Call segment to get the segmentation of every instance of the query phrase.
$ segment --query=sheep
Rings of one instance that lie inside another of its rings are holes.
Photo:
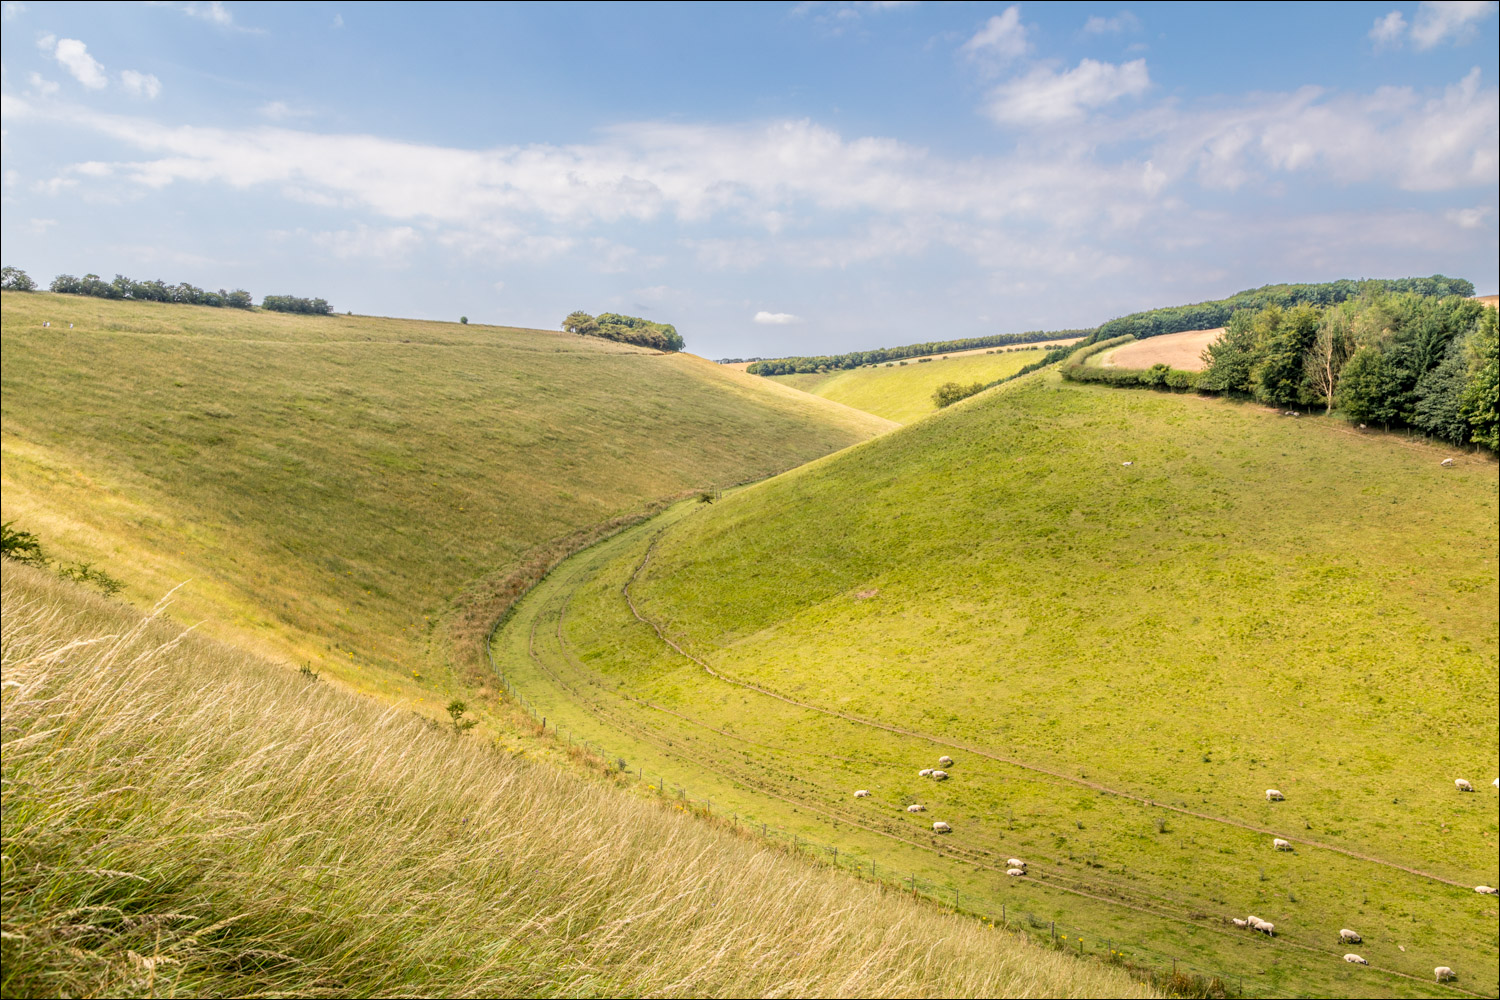
[[[1231,918],[1232,923],[1239,928],[1244,928],[1248,927],[1248,921],[1241,918]]]
[[[932,825],[934,832],[940,834],[950,833],[952,828],[946,821],[935,821]]]
[[[1016,868],[1014,867],[1007,870],[1006,875],[1012,877],[1021,877],[1027,874],[1023,868]]]
[[[1247,918],[1247,922],[1252,929],[1262,932],[1270,936],[1274,936],[1274,924],[1260,919],[1252,915]]]
[[[1027,863],[1023,860],[1016,858],[1009,858],[1006,863],[1008,867],[1025,869],[1027,867]]]
[[[1440,463],[1442,467],[1452,467],[1454,464],[1454,460],[1451,458],[1447,458]]]
[[[945,755],[940,757],[938,762],[941,766],[946,767],[950,766],[954,763],[953,758]]]
[[[946,771],[942,770],[933,770],[931,774],[932,779],[940,781],[945,780],[949,777]]]
[[[1362,943],[1362,937],[1359,933],[1351,929],[1345,928],[1339,931],[1341,941],[1345,943]]]
[[[1126,461],[1121,463],[1123,467],[1133,467],[1133,461]]]
[[[1369,965],[1368,961],[1359,955],[1350,953],[1344,955],[1344,961],[1347,963],[1365,965]]]
[[[1452,979],[1456,978],[1456,975],[1450,967],[1444,966],[1437,966],[1434,970],[1436,981],[1440,983]]]
[[[919,771],[919,776],[924,777],[929,777],[933,774],[933,769],[929,768],[924,768]]]
[[[925,806],[923,805],[914,803],[906,807],[906,811],[913,814],[925,811]]]
[[[1500,890],[1486,885],[1480,885],[1475,887],[1475,893],[1494,895],[1500,894]]]
[[[1276,789],[1267,789],[1265,794],[1266,794],[1267,801],[1283,801],[1285,797],[1283,793]]]
[[[1474,791],[1473,787],[1469,781],[1460,777],[1459,779],[1455,779],[1455,785],[1458,791],[1463,792],[1470,792]]]
[[[1273,844],[1275,849],[1279,851],[1289,851],[1293,850],[1293,845],[1287,840],[1280,838],[1273,838]]]
[[[870,797],[871,793],[867,790],[862,789],[854,791],[854,797],[861,798]]]

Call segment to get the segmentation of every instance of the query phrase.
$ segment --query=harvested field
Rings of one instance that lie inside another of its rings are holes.
[[[1205,367],[1201,356],[1204,349],[1219,338],[1224,331],[1223,326],[1211,329],[1190,331],[1153,337],[1127,344],[1095,356],[1089,363],[1101,366],[1131,369],[1145,369],[1159,363],[1164,363],[1175,369],[1190,371],[1200,371]]]
[[[1475,299],[1493,308],[1500,308],[1500,294],[1490,294],[1492,295],[1474,296]]]

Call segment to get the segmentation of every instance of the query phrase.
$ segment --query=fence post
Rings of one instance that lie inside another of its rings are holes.
[[[915,879],[915,875],[913,872],[911,875],[911,883],[914,896],[916,892]]]
[[[1055,921],[1052,920],[1050,934],[1051,932],[1051,938],[1054,943],[1056,942],[1056,932]]]
[[[1008,926],[1008,920],[1006,914],[1006,905],[1002,904],[1002,926]]]

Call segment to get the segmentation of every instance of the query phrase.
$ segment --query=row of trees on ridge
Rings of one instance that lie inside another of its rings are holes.
[[[1089,329],[1055,331],[1035,331],[922,343],[834,355],[795,357],[761,360],[746,367],[748,373],[766,376],[846,370],[909,358],[938,355],[982,348],[1009,346],[1048,340],[1088,337],[1095,331]]]
[[[112,281],[106,281],[96,274],[90,273],[80,278],[69,274],[57,275],[50,284],[49,290],[55,293],[87,296],[116,300],[131,300],[244,309],[252,309],[254,304],[251,294],[243,289],[210,291],[185,282],[173,284],[160,280],[139,281],[117,274]],[[262,301],[262,308],[274,311],[327,315],[332,311],[326,300],[319,298],[310,299],[292,296],[266,296]],[[18,268],[6,266],[0,274],[0,289],[16,291],[35,291],[36,283],[26,272]]]

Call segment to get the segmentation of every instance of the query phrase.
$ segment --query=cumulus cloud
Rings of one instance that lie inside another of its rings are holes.
[[[320,248],[339,259],[368,259],[390,262],[404,259],[423,242],[423,236],[411,226],[389,227],[373,227],[363,224],[350,229],[308,232],[300,230],[294,235]]]
[[[1482,226],[1485,220],[1493,211],[1492,206],[1475,206],[1475,207],[1451,210],[1445,213],[1445,218],[1462,229],[1476,229]]]
[[[213,0],[209,3],[193,2],[173,2],[173,0],[147,0],[148,5],[176,10],[186,16],[207,22],[223,29],[252,34],[264,34],[263,29],[251,28],[236,23],[232,12],[219,0]]]
[[[1011,6],[999,15],[994,15],[970,38],[960,48],[960,52],[972,58],[994,62],[1004,62],[1020,58],[1028,52],[1030,47],[1025,25],[1021,23],[1019,7]]]
[[[1140,27],[1139,19],[1131,11],[1125,10],[1113,17],[1107,18],[1097,15],[1090,16],[1085,23],[1083,29],[1084,33],[1094,35],[1115,34],[1138,31]]]
[[[159,80],[154,74],[145,74],[132,70],[125,70],[120,73],[120,82],[123,89],[133,96],[155,99],[161,92],[161,85]]]
[[[993,119],[1003,124],[1040,125],[1072,121],[1083,117],[1086,112],[1129,96],[1139,96],[1151,86],[1144,59],[1117,65],[1084,58],[1075,69],[1060,72],[1044,67],[1037,67],[1025,75],[1000,85],[989,96],[987,111]]]
[[[45,79],[39,73],[33,72],[28,75],[28,83],[32,91],[43,97],[51,97],[59,91],[60,87],[56,82]]]
[[[1478,34],[1478,23],[1494,14],[1500,5],[1496,0],[1427,0],[1421,3],[1409,27],[1401,11],[1393,11],[1375,20],[1369,35],[1378,48],[1398,46],[1407,36],[1418,50],[1429,50],[1445,42],[1460,44],[1470,41]]]
[[[9,0],[3,4],[3,19],[6,21],[14,20],[27,10],[27,6],[23,3],[19,2],[11,2]]]
[[[801,318],[793,314],[781,312],[757,311],[753,318],[753,322],[763,325],[790,325],[802,322]]]
[[[90,89],[103,89],[108,85],[108,79],[103,66],[88,53],[86,44],[79,40],[68,38],[58,39],[51,35],[45,35],[38,42],[38,47],[51,56],[80,83]]]
[[[310,117],[313,113],[308,110],[294,107],[282,101],[272,101],[261,105],[256,109],[256,113],[261,117],[271,121],[280,121]]]

